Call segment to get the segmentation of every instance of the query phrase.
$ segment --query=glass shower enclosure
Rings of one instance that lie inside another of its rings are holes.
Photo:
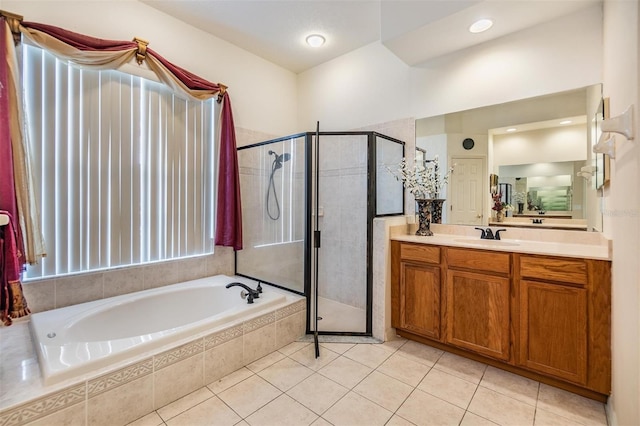
[[[404,214],[403,186],[387,169],[397,165],[404,156],[404,142],[375,132],[306,132],[238,148],[244,231],[244,249],[236,253],[236,274],[257,280],[307,296],[307,331],[321,334],[372,335],[372,259],[373,219],[377,216]]]

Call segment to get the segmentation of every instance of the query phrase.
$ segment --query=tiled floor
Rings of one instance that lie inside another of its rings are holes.
[[[303,342],[295,342],[217,381],[134,422],[134,426],[254,425],[465,425],[607,425],[603,404],[473,361],[411,341],[399,340],[380,344],[321,343],[321,357],[315,360],[313,344]]]

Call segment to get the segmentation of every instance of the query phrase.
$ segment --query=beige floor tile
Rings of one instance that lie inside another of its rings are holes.
[[[342,355],[360,363],[368,367],[375,369],[387,359],[391,355],[390,352],[374,344],[359,344],[350,349]]]
[[[246,368],[242,368],[214,382],[213,382],[206,386],[215,394],[219,393],[254,375],[254,373]]]
[[[432,368],[395,353],[380,365],[377,369],[377,371],[397,379],[405,383],[414,387],[418,385],[429,371]]]
[[[386,350],[393,352],[397,351],[400,347],[404,345],[408,340],[403,338],[396,338],[398,339],[386,341],[378,345],[380,347]]]
[[[487,365],[479,362],[475,361],[450,353],[444,353],[438,360],[434,367],[435,368],[468,381],[478,384],[482,378]]]
[[[317,420],[312,423],[312,426],[331,426],[333,425],[326,420],[321,417],[320,416]]]
[[[326,348],[320,348],[320,356],[315,359],[315,349],[314,345],[309,345],[289,356],[291,358],[315,371],[317,371],[338,357],[338,354]]]
[[[535,411],[535,407],[483,387],[478,388],[468,408],[469,411],[481,417],[502,425],[518,425],[522,426],[533,425]]]
[[[475,392],[478,385],[436,369],[431,370],[417,388],[421,390],[464,409],[467,408]]]
[[[490,366],[486,370],[480,383],[481,386],[491,389],[500,393],[531,405],[536,405],[538,394],[539,382]]]
[[[257,374],[284,392],[290,389],[314,373],[314,371],[295,361],[289,358],[285,358],[266,368]]]
[[[339,354],[342,354],[348,350],[355,346],[355,344],[351,343],[340,343],[330,342],[326,342],[324,343],[320,343],[320,346],[328,349]]]
[[[467,411],[464,416],[459,426],[494,426],[497,424],[491,421],[472,413]]]
[[[386,424],[385,426],[414,426],[414,423],[411,422],[397,415],[394,415]]]
[[[350,392],[346,395],[321,416],[335,426],[359,426],[357,425],[367,426],[384,425],[391,417],[393,413],[385,409],[363,397],[353,392]]]
[[[537,407],[535,415],[534,424],[536,426],[574,426],[577,424],[575,420],[571,420],[554,413],[538,408]]]
[[[329,379],[317,373],[315,373],[288,391],[287,394],[299,402],[319,415],[323,414],[326,410],[334,404],[348,392],[348,389]]]
[[[164,421],[166,421],[182,413],[208,399],[214,396],[214,393],[206,387],[204,387],[185,396],[167,405],[158,409],[157,412]]]
[[[127,426],[157,426],[164,425],[162,418],[155,411],[135,421],[128,424]]]
[[[177,416],[166,422],[167,426],[230,426],[235,424],[242,420],[238,415],[217,397],[213,397],[199,404]]]
[[[384,374],[374,371],[356,386],[353,391],[370,400],[390,411],[395,412],[406,399],[414,388],[402,382]]]
[[[579,423],[586,425],[607,425],[607,421],[604,406],[604,404],[566,391],[543,384],[540,385],[537,408],[554,413]]]
[[[260,409],[244,420],[252,426],[271,426],[275,425],[282,426],[302,426],[309,425],[317,419],[317,415],[287,395],[283,394]]]
[[[284,354],[278,351],[275,351],[264,357],[259,359],[248,365],[245,367],[247,368],[255,373],[257,373],[285,358]]]
[[[444,352],[436,348],[413,341],[408,341],[397,350],[396,354],[412,360],[419,363],[432,367],[438,360],[442,356]]]
[[[243,418],[245,418],[274,399],[281,395],[282,392],[259,376],[254,375],[226,390],[218,394],[219,398],[228,405]]]
[[[407,399],[397,411],[396,414],[409,421],[417,425],[458,425],[463,417],[464,410],[456,406],[417,389],[407,398]]]
[[[279,349],[279,351],[283,354],[288,356],[297,351],[311,344],[308,342],[293,342]]]
[[[323,375],[346,387],[350,390],[374,370],[357,362],[351,359],[341,356],[317,372]]]

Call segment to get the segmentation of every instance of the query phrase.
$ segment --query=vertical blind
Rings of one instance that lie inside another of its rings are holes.
[[[37,278],[182,257],[213,252],[214,231],[216,107],[215,100],[197,101],[183,99],[161,84],[117,71],[98,71],[75,68],[39,48],[23,45],[23,81],[30,139],[47,255],[39,265],[29,266],[25,278]]]

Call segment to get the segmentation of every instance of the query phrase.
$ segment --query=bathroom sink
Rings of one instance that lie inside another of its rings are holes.
[[[507,241],[501,240],[494,240],[466,238],[464,239],[456,239],[455,241],[460,243],[471,244],[482,246],[501,246],[505,247],[510,246],[520,246],[520,243],[516,242]]]

